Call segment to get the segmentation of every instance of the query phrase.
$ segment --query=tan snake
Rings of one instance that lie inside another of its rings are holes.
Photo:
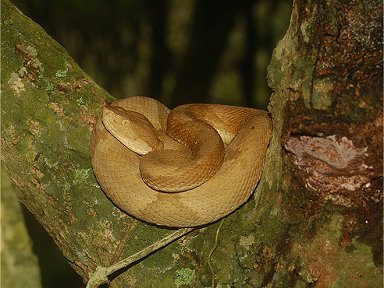
[[[217,220],[227,215],[243,204],[252,194],[260,178],[267,149],[272,133],[271,121],[266,111],[249,108],[212,104],[191,104],[179,106],[172,110],[152,98],[136,96],[116,101],[104,107],[102,116],[98,119],[91,137],[91,157],[93,169],[100,186],[113,203],[127,213],[139,219],[162,226],[179,227],[191,227],[203,225]]]

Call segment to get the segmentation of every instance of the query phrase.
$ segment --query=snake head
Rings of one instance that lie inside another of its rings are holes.
[[[103,109],[102,120],[105,127],[110,133],[126,147],[139,155],[143,155],[151,151],[161,149],[163,148],[163,143],[156,135],[156,129],[145,116],[139,113],[125,109],[121,107],[106,104]]]

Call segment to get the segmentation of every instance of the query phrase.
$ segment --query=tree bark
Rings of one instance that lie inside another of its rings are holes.
[[[286,225],[290,226],[287,238],[288,259],[297,261],[284,263],[292,266],[290,272],[284,269],[282,273],[295,274],[300,278],[292,277],[292,286],[303,282],[316,284],[316,287],[382,287],[382,200],[383,194],[382,181],[383,127],[382,106],[383,100],[382,77],[382,1],[372,1],[362,4],[356,1],[294,1],[289,29],[274,51],[269,68],[269,84],[274,92],[270,101],[270,109],[274,121],[275,139],[279,139],[283,150],[275,169],[279,174],[279,193],[282,204],[279,208]]]
[[[320,1],[294,1],[290,27],[276,48],[269,69],[269,83],[274,92],[269,107],[274,122],[274,136],[269,149],[262,178],[253,198],[225,220],[220,230],[218,222],[198,230],[111,277],[110,287],[210,287],[213,278],[222,286],[245,287],[380,287],[382,283],[381,255],[382,181],[382,118],[382,84],[382,28],[381,1],[372,1],[362,6],[356,3]],[[104,101],[113,99],[80,69],[62,47],[6,0],[2,0],[2,138],[2,161],[20,200],[47,230],[72,266],[85,281],[98,265],[108,266],[132,254],[173,231],[145,224],[128,216],[113,205],[97,185],[89,160],[89,136]]]

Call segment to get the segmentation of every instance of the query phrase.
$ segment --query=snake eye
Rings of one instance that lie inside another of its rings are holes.
[[[104,109],[110,112],[118,115],[119,116],[125,116],[127,114],[127,110],[124,109],[124,108],[116,106],[106,105],[105,104]]]

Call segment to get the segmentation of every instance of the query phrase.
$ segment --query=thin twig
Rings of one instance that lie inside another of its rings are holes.
[[[225,218],[223,219],[222,219],[218,227],[216,232],[214,245],[208,255],[208,265],[211,272],[211,287],[214,288],[215,288],[215,274],[214,270],[212,266],[211,259],[211,257],[218,245],[219,231],[220,233],[221,228]]]
[[[175,232],[170,234],[158,241],[150,245],[138,252],[112,265],[107,267],[97,266],[95,271],[89,275],[89,280],[87,284],[86,288],[96,288],[103,284],[108,283],[108,276],[117,271],[128,266],[133,263],[145,257],[155,251],[160,249],[164,247],[187,234],[197,228],[183,228],[185,229],[180,229]]]

